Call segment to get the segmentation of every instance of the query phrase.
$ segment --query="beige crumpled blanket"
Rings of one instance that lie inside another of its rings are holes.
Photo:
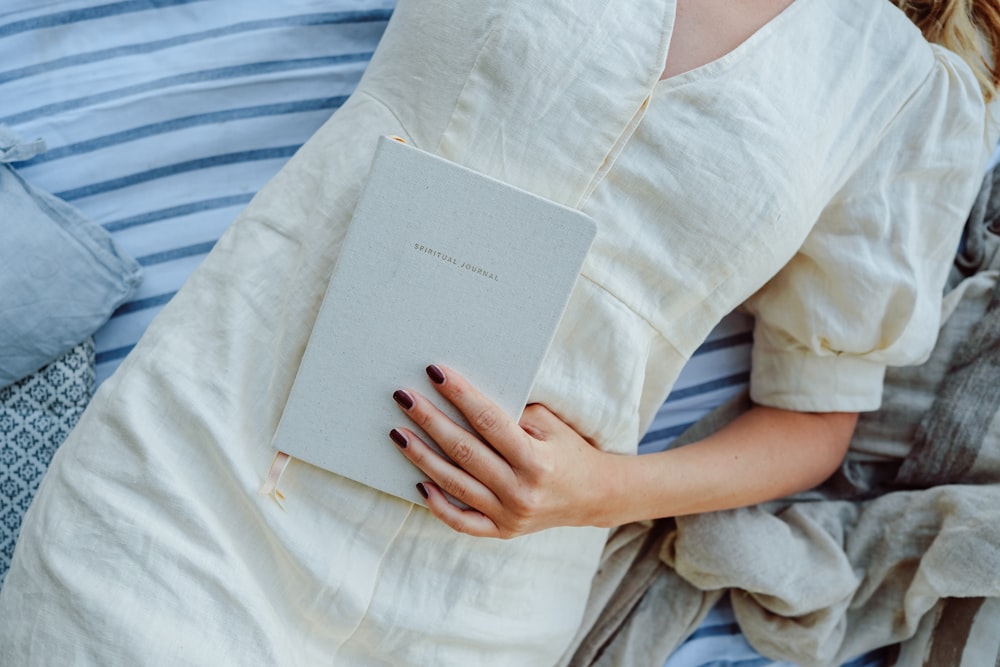
[[[690,634],[722,595],[729,593],[736,619],[749,642],[763,655],[809,667],[840,664],[875,647],[898,644],[893,665],[999,665],[1000,637],[1000,285],[1000,174],[989,174],[969,221],[967,245],[956,264],[939,341],[931,358],[923,366],[889,370],[882,409],[862,416],[848,456],[840,471],[819,490],[767,505],[620,527],[609,540],[581,631],[563,665],[659,665]],[[690,441],[728,421],[746,407],[745,399],[724,406],[698,423],[684,439]]]

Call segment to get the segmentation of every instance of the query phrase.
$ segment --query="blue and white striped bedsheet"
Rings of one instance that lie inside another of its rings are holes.
[[[0,7],[0,120],[27,138],[44,137],[50,149],[46,153],[17,167],[25,179],[68,200],[110,231],[123,248],[138,259],[146,272],[142,287],[97,335],[98,382],[109,376],[133,346],[150,321],[202,259],[234,216],[353,90],[391,14],[391,0],[285,0],[281,2],[221,0],[126,0],[122,2],[7,0]]]
[[[793,663],[782,661],[774,661],[763,657],[752,648],[740,631],[727,597],[724,597],[709,613],[699,627],[664,664],[663,667],[797,667]],[[887,650],[877,650],[856,658],[846,663],[840,667],[879,667],[887,661]]]
[[[96,335],[98,382],[110,376],[156,314],[209,251],[231,220],[353,90],[379,39],[392,10],[393,0],[234,0],[6,0],[0,7],[0,120],[26,138],[43,137],[49,152],[17,166],[23,177],[69,201],[111,232],[118,243],[141,262],[146,276],[141,288]],[[725,320],[693,358],[641,444],[643,453],[661,449],[688,425],[746,385],[750,343],[749,320],[734,314]],[[670,667],[705,665],[775,665],[744,647],[735,624],[718,610],[669,663]]]

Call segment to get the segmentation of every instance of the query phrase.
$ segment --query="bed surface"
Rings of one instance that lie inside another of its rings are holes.
[[[354,89],[393,9],[391,0],[241,0],[127,0],[109,3],[92,0],[7,0],[0,9],[0,121],[27,139],[44,138],[49,150],[16,166],[23,178],[69,202],[110,233],[119,246],[139,262],[145,276],[139,288],[94,335],[96,383],[109,377],[162,307],[197,266],[239,211]],[[642,453],[661,449],[693,421],[746,386],[749,365],[750,321],[736,314],[725,320],[695,355],[640,446]],[[703,665],[779,665],[758,656],[741,638],[730,611],[717,608],[696,635],[667,664],[671,667]]]

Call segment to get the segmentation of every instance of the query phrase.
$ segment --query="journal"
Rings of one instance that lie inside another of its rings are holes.
[[[536,196],[389,137],[381,138],[272,444],[289,455],[415,503],[424,503],[414,485],[427,477],[400,454],[387,436],[392,427],[413,427],[391,399],[396,388],[415,388],[461,423],[465,422],[432,388],[424,370],[429,363],[446,364],[464,375],[511,416],[519,417],[596,232],[595,222],[583,213]]]

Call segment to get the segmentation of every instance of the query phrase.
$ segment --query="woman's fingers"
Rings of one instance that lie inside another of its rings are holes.
[[[501,457],[472,433],[456,423],[435,405],[417,392],[398,390],[393,396],[397,403],[414,423],[436,443],[440,450],[456,464],[478,478],[487,483],[503,473],[505,466]]]
[[[435,365],[431,365],[425,370],[438,392],[458,409],[477,433],[515,468],[526,459],[530,445],[530,438],[516,421],[483,395],[456,371]],[[436,436],[432,434],[435,440],[439,442]]]
[[[464,503],[485,511],[495,507],[483,505],[496,500],[496,491],[507,489],[516,482],[514,472],[502,456],[472,433],[457,424],[434,404],[416,392],[399,390],[392,396],[410,419],[433,440],[438,450],[433,449],[409,430],[404,431],[415,439],[415,447],[405,447],[405,455],[451,496]],[[443,452],[445,459],[437,452]]]
[[[390,437],[408,459],[429,477],[439,489],[467,506],[484,511],[495,511],[499,506],[499,501],[488,487],[472,475],[448,461],[411,430],[397,427],[390,432]]]
[[[425,498],[432,514],[454,530],[477,537],[511,537],[501,533],[496,523],[481,511],[473,508],[463,509],[450,502],[446,495],[434,483],[426,482],[418,485],[418,489]]]
[[[593,447],[565,422],[540,404],[526,407],[520,423],[514,421],[453,370],[431,365],[426,371],[439,393],[461,412],[475,432],[457,424],[425,397],[412,390],[398,390],[393,398],[427,437],[426,443],[413,429],[396,428],[391,435],[407,457],[432,479],[421,486],[431,512],[455,530],[473,535],[508,538],[557,525],[580,525],[589,522],[595,475],[602,464]]]

